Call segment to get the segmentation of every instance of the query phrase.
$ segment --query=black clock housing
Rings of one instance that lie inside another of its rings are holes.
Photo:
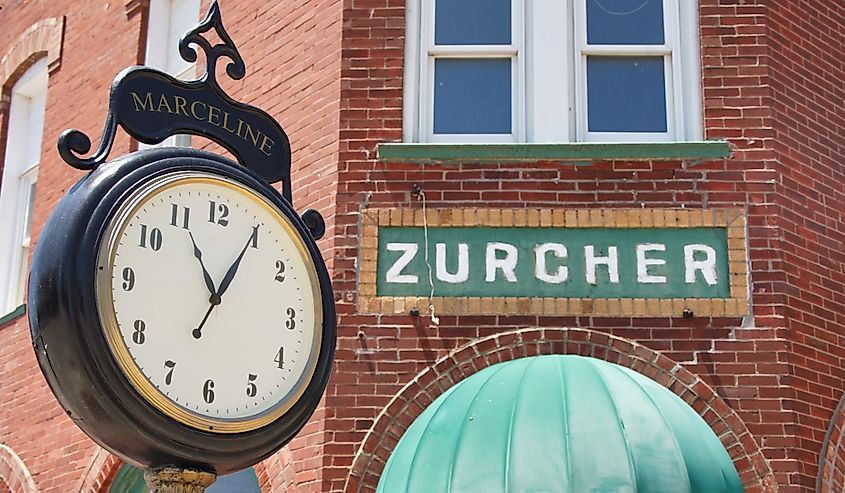
[[[149,468],[174,466],[205,470],[222,475],[248,467],[269,456],[294,437],[309,419],[319,403],[330,376],[336,339],[336,321],[333,293],[326,267],[313,236],[320,233],[322,219],[315,211],[307,211],[301,218],[281,194],[255,173],[224,157],[204,151],[185,148],[160,148],[133,153],[102,164],[79,181],[57,205],[40,235],[30,271],[28,308],[32,339],[40,367],[52,390],[71,419],[97,443],[134,465]],[[168,417],[146,401],[124,375],[111,353],[97,310],[96,283],[97,255],[107,227],[122,203],[136,190],[158,176],[181,171],[200,171],[226,178],[246,186],[267,198],[290,220],[306,246],[316,268],[322,300],[322,339],[315,371],[302,396],[284,415],[266,426],[248,432],[223,434],[189,427]]]

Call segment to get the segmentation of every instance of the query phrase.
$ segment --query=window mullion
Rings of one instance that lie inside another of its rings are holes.
[[[515,142],[524,142],[526,137],[526,63],[525,48],[526,44],[524,27],[527,19],[524,2],[518,0],[511,2],[512,19],[511,36],[511,44],[515,49],[511,57],[512,71],[511,89],[512,123],[511,134]]]
[[[497,57],[499,58],[517,56],[519,51],[517,47],[513,45],[508,46],[502,45],[480,45],[476,46],[468,45],[451,45],[447,46],[436,46],[429,49],[427,55],[440,58],[452,57],[473,58]]]
[[[418,116],[417,120],[419,136],[427,142],[432,140],[433,132],[434,104],[434,56],[429,54],[434,48],[434,1],[419,0],[421,8],[420,13],[421,17],[420,24],[420,39],[422,40],[419,52],[419,62],[420,66]]]
[[[677,86],[682,89],[676,94],[678,115],[683,115],[684,130],[680,138],[686,140],[699,140],[703,138],[703,108],[701,90],[701,71],[699,17],[698,2],[673,1],[675,11],[677,16],[675,24],[684,28],[674,30],[677,36],[673,60]]]
[[[664,8],[666,43],[671,49],[667,63],[667,111],[671,114],[666,116],[671,120],[669,130],[674,140],[685,140],[687,136],[684,107],[685,96],[684,91],[683,66],[684,60],[679,51],[681,46],[680,39],[680,26],[681,20],[678,2],[674,0],[664,0]]]
[[[575,87],[575,128],[576,140],[581,141],[586,140],[588,128],[587,103],[587,85],[586,62],[587,37],[586,30],[586,8],[584,0],[573,0],[574,13],[573,17],[574,21],[573,37],[574,41],[574,65]]]
[[[673,49],[667,44],[662,45],[584,45],[581,50],[581,55],[612,56],[659,56],[670,55]]]
[[[572,18],[569,1],[549,0],[540,0],[532,2],[526,2],[525,11],[523,56],[525,69],[523,95],[525,121],[523,138],[530,142],[567,142],[572,140],[571,130],[574,126],[571,120],[574,114],[570,109],[573,102],[571,76],[572,78]]]

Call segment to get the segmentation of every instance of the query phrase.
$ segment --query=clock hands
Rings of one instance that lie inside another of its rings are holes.
[[[210,300],[213,305],[213,300],[216,293],[216,289],[214,283],[203,262],[202,257],[202,253],[196,243],[191,231],[188,231],[191,240],[193,245],[194,255],[198,260],[202,269],[203,274],[206,286],[212,298]]]
[[[202,329],[213,309],[219,302],[215,304],[212,302],[209,307],[202,320],[197,328],[193,329],[192,334],[195,339],[200,339],[202,335]]]
[[[201,322],[197,328],[193,329],[192,334],[195,339],[200,339],[202,335],[202,329],[214,307],[222,302],[222,296],[228,288],[233,280],[242,259],[247,249],[253,241],[253,237],[257,234],[258,225],[253,230],[242,250],[231,266],[230,266],[216,291],[213,290],[213,282],[203,266],[204,277],[207,285],[212,292],[210,299],[210,305]],[[202,266],[201,252],[197,255],[199,251],[194,242],[195,255],[200,261]]]
[[[253,236],[258,232],[258,226],[255,226],[251,234],[239,255],[226,273],[216,293],[218,297],[221,297],[228,288],[232,281],[239,267],[239,265],[248,247],[253,241]]]

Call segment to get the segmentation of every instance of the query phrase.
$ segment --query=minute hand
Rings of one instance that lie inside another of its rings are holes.
[[[228,288],[232,281],[238,269],[240,263],[247,249],[252,242],[253,236],[257,233],[258,227],[256,225],[241,252],[227,271],[216,293],[218,298],[222,297],[222,296]]]

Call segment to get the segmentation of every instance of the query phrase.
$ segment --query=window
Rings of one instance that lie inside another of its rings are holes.
[[[198,23],[200,7],[200,0],[150,0],[146,46],[145,64],[174,76],[178,79],[189,80],[195,78],[196,64],[184,61],[179,54],[178,46],[181,36],[188,32]],[[189,147],[191,142],[191,135],[174,135],[162,142],[157,146],[178,146]],[[140,143],[139,148],[145,148],[154,147]]]
[[[26,71],[12,88],[6,149],[0,189],[0,314],[9,313],[23,303],[27,276],[27,262],[31,241],[30,236],[32,216],[41,150],[48,78],[46,58],[42,58]]]
[[[495,0],[416,0],[408,2],[406,39],[411,40],[406,49],[405,140],[425,142],[479,142],[670,141],[700,140],[702,132],[697,1],[689,0]]]

